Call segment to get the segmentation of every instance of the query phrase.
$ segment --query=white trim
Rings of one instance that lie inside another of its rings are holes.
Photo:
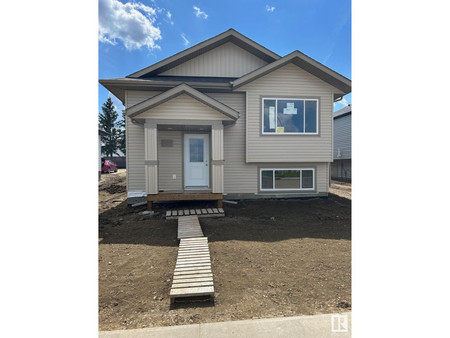
[[[184,159],[183,163],[184,167],[184,188],[188,190],[195,190],[210,189],[210,171],[209,167],[210,149],[210,134],[203,133],[199,134],[193,133],[184,134],[183,144],[184,150],[183,148]],[[188,167],[189,163],[189,138],[200,138],[204,140],[204,145],[203,149],[204,153],[202,165],[204,165],[203,172],[206,177],[204,177],[204,184],[196,185],[189,181],[187,176],[189,173]]]
[[[261,131],[263,135],[319,135],[319,99],[304,97],[306,98],[284,97],[261,97]],[[278,100],[289,100],[304,101],[303,106],[303,130],[305,130],[305,101],[316,101],[316,132],[289,132],[279,133],[277,132],[278,122],[278,117],[277,119],[278,111],[278,103],[277,105]],[[275,132],[264,132],[264,100],[275,100]]]
[[[314,191],[315,189],[315,169],[313,168],[260,168],[260,191]],[[296,170],[300,171],[299,184],[300,182],[300,188],[291,188],[289,189],[275,188],[275,171],[279,170],[277,171],[286,170]],[[313,174],[313,187],[311,188],[303,188],[301,187],[302,183],[302,171],[305,170],[312,170]],[[272,189],[262,188],[262,171],[273,171],[273,187]]]

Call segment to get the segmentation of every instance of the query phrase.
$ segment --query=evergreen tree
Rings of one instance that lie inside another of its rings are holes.
[[[125,117],[123,113],[122,112],[122,117],[123,119],[118,121],[117,123],[118,131],[118,149],[124,154],[126,154],[126,136]]]
[[[102,113],[99,114],[99,126],[105,131],[109,133],[109,135],[101,136],[101,139],[104,145],[102,147],[102,153],[108,156],[112,156],[117,151],[118,147],[118,134],[117,125],[116,121],[118,117],[118,113],[116,112],[112,101],[109,96],[107,100],[102,106]]]

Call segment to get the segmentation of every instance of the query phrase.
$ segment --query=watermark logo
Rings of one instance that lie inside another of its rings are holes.
[[[348,317],[347,315],[333,314],[331,317],[331,332],[348,332]]]

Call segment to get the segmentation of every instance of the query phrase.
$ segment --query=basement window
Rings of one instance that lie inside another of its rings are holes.
[[[278,98],[262,98],[262,134],[318,134],[318,99],[300,99]]]
[[[314,168],[285,168],[281,169],[260,169],[260,191],[290,191],[311,190],[315,190],[315,181]]]

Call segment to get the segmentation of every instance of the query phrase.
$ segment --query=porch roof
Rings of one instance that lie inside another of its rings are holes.
[[[189,96],[210,107],[235,121],[239,118],[239,112],[205,94],[204,94],[184,83],[169,90],[137,104],[126,109],[127,117],[134,118],[146,111],[183,94],[189,95]]]

